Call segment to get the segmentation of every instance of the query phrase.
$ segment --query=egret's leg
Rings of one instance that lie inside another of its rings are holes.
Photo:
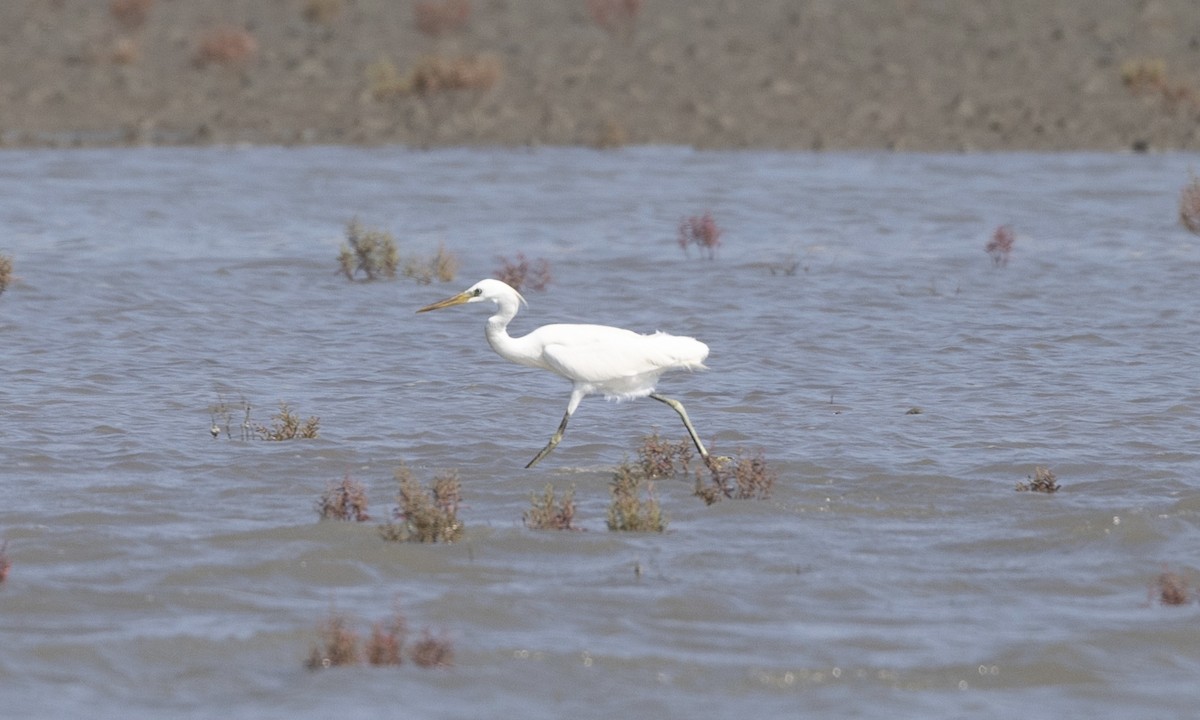
[[[548,443],[525,467],[527,469],[532,467],[550,453],[558,445],[562,438],[571,415],[570,411],[564,414],[560,424]]]
[[[678,413],[682,420],[689,434],[706,465],[709,463],[709,455],[691,422],[683,405],[678,401],[671,398],[654,393],[650,393],[650,397],[668,405]]]

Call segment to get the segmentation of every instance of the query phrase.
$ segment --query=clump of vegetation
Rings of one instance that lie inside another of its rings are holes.
[[[586,0],[587,11],[593,22],[608,33],[615,35],[631,35],[635,29],[637,17],[640,12],[642,4],[642,0]]]
[[[394,277],[400,260],[395,240],[389,232],[364,227],[355,219],[349,222],[346,228],[346,243],[341,246],[338,259],[341,272],[352,282],[361,271],[368,282],[379,277]]]
[[[1186,580],[1182,576],[1165,569],[1156,579],[1160,602],[1165,605],[1171,605],[1175,606],[1184,605],[1190,602],[1190,596]]]
[[[407,74],[402,74],[387,57],[382,57],[367,67],[368,87],[373,98],[380,101],[388,100],[415,93],[422,94],[456,90],[487,90],[497,83],[502,75],[502,63],[499,58],[489,55],[465,55],[449,58],[430,56],[422,57]]]
[[[272,426],[254,425],[254,432],[256,436],[268,441],[280,441],[296,439],[313,439],[319,436],[319,417],[311,416],[306,420],[302,421],[298,415],[294,413],[288,403],[280,402],[280,412],[272,416]]]
[[[350,620],[343,614],[334,612],[318,627],[318,641],[313,646],[305,663],[307,669],[316,670],[333,667],[359,665],[365,662],[373,666],[398,666],[404,664],[405,646],[408,634],[408,621],[398,607],[390,618],[373,623],[367,640],[363,644],[360,634],[352,628]],[[436,635],[427,627],[422,629],[421,638],[408,649],[408,656],[417,667],[447,667],[453,665],[453,645],[447,637]]]
[[[410,657],[415,664],[423,668],[438,667],[449,667],[453,665],[453,647],[448,637],[441,635],[436,635],[426,627],[422,632],[421,638],[417,641],[410,652]]]
[[[144,25],[156,0],[111,0],[109,4],[110,15],[122,26],[130,30],[135,30]]]
[[[598,149],[611,149],[625,146],[629,143],[628,131],[622,122],[613,118],[607,118],[602,123],[598,131],[594,145]]]
[[[617,469],[610,484],[612,499],[608,510],[607,527],[612,531],[651,532],[663,532],[668,524],[654,495],[653,483],[645,478],[639,470],[627,463],[622,463]],[[642,498],[643,488],[646,495],[646,499]]]
[[[1000,267],[1007,266],[1012,249],[1015,242],[1015,234],[1010,224],[997,227],[984,249],[990,256],[995,266]]]
[[[553,485],[548,483],[542,495],[531,494],[531,508],[523,514],[523,521],[526,527],[535,530],[580,530],[572,524],[576,513],[573,489],[564,494],[561,499],[556,498],[555,491]]]
[[[233,439],[231,428],[234,409],[243,410],[244,418],[240,426],[240,439],[244,441],[253,438],[253,427],[250,420],[251,412],[251,407],[244,397],[240,399],[240,403],[233,407],[226,401],[223,396],[219,396],[218,403],[209,407],[212,420],[210,431],[214,439],[218,439],[223,429],[229,439]]]
[[[326,490],[316,502],[316,509],[321,520],[335,520],[361,522],[369,520],[368,501],[364,484],[346,475],[341,482],[327,482]]]
[[[8,541],[6,540],[0,543],[0,585],[6,580],[12,564],[10,559],[7,554]]]
[[[679,473],[688,473],[693,455],[693,446],[689,438],[685,438],[677,442],[671,442],[661,437],[656,429],[652,434],[643,437],[637,453],[641,470],[646,478],[653,479],[673,476]]]
[[[690,255],[690,246],[694,245],[700,248],[700,252],[710,260],[715,259],[716,251],[720,244],[720,238],[723,232],[721,228],[717,225],[711,211],[706,211],[701,215],[688,217],[681,220],[678,227],[677,242],[686,255]]]
[[[1186,103],[1193,108],[1200,104],[1200,97],[1194,89],[1183,83],[1172,83],[1168,81],[1165,61],[1157,58],[1151,59],[1127,59],[1121,66],[1121,77],[1123,83],[1133,95],[1158,95],[1168,110],[1172,111],[1180,105]]]
[[[1179,214],[1181,222],[1191,233],[1200,234],[1200,180],[1193,173],[1188,184],[1181,191]],[[3,287],[3,269],[0,265],[0,291]],[[1,263],[4,258],[0,258]]]
[[[1035,472],[1033,476],[1028,478],[1029,482],[1024,482],[1018,483],[1015,489],[1020,492],[1028,491],[1033,492],[1052,493],[1056,492],[1060,489],[1060,485],[1056,481],[1056,476],[1048,469],[1040,466],[1035,468]]]
[[[397,500],[398,506],[393,512],[394,521],[380,527],[381,534],[385,540],[432,543],[441,542],[452,543],[461,537],[465,527],[457,517],[457,512],[461,498],[461,485],[456,472],[446,471],[436,474],[429,489],[421,486],[407,466],[403,466],[394,472],[399,485]]]
[[[307,0],[302,12],[304,18],[308,23],[330,26],[342,12],[344,0]]]
[[[414,17],[418,30],[427,36],[436,37],[463,29],[468,23],[471,16],[472,8],[470,0],[429,0],[414,4]]]
[[[497,257],[497,262],[502,263],[494,272],[494,277],[506,283],[519,292],[526,287],[538,291],[544,291],[552,279],[548,263],[545,259],[541,258],[531,262],[523,253],[518,253],[514,262],[504,257]]]
[[[360,662],[359,635],[349,625],[348,619],[343,614],[333,613],[318,628],[318,643],[312,647],[306,666],[313,670],[348,665],[355,665]]]
[[[454,279],[458,268],[458,257],[452,252],[447,250],[443,243],[439,243],[437,251],[432,257],[426,258],[414,256],[405,260],[403,272],[404,276],[410,278],[423,285],[429,284],[435,279],[441,282],[448,282]]]
[[[769,498],[778,475],[767,463],[763,452],[760,450],[754,454],[747,456],[740,452],[734,457],[711,458],[708,464],[708,483],[704,482],[704,469],[696,470],[696,485],[695,494],[703,499],[708,506],[722,499],[731,499],[744,500],[751,499],[764,500]]]
[[[0,255],[0,295],[5,291],[10,283],[12,276],[13,262],[10,256]]]
[[[238,65],[244,63],[257,53],[258,43],[254,36],[244,28],[230,25],[224,25],[208,29],[200,37],[194,57],[195,64],[200,67],[210,64],[229,65]]]

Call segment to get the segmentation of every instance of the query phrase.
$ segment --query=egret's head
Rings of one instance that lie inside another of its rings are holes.
[[[510,304],[515,307],[517,303],[527,304],[522,296],[507,283],[493,279],[486,279],[480,281],[461,293],[418,309],[417,313],[468,303],[491,301],[498,305],[505,304]]]

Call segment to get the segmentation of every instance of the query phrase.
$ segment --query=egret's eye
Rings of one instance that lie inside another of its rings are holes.
[[[480,288],[476,288],[473,293],[473,295],[477,297],[481,295],[482,293],[482,289]]]

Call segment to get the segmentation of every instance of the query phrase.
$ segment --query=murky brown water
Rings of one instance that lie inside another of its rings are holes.
[[[1177,196],[1193,158],[1182,156],[948,156],[703,153],[672,149],[419,152],[316,148],[3,152],[0,156],[0,252],[13,256],[19,280],[0,299],[0,528],[14,566],[0,592],[0,696],[13,717],[328,717],[351,710],[360,717],[779,717],[801,713],[846,717],[1188,716],[1195,709],[1200,607],[1150,603],[1152,583],[1165,564],[1197,585],[1200,499],[1200,242],[1175,225]],[[670,527],[659,536],[607,532],[608,478],[652,427],[681,438],[675,415],[659,403],[584,401],[559,449],[531,472],[522,469],[559,422],[569,387],[550,375],[508,365],[486,348],[478,306],[415,316],[414,309],[469,285],[518,252],[549,261],[555,280],[513,323],[517,334],[550,321],[589,321],[693,335],[710,344],[709,373],[668,377],[659,389],[682,400],[718,453],[761,448],[780,476],[772,501],[701,504],[685,479],[657,484]],[[349,475],[366,483],[378,519],[394,504],[393,470],[407,462],[422,479],[454,467],[463,480],[465,541],[452,547],[387,544],[366,524],[318,523],[312,504],[328,482]],[[454,669],[303,669],[316,626],[334,607],[366,626],[387,616],[398,598],[415,628],[430,626],[453,639]],[[430,253],[443,241],[463,262],[454,284],[349,283],[334,272],[343,224],[352,217],[396,233],[405,251]],[[279,443],[209,438],[210,405],[246,399],[264,424],[280,400],[320,420],[320,439]],[[583,533],[530,532],[520,517],[547,482],[575,491]],[[726,231],[717,261],[686,259],[673,240],[679,219],[708,208]],[[1010,266],[995,269],[981,247],[1001,222],[1018,233]],[[1039,465],[1051,468],[1064,488],[1053,497],[1012,490]]]

